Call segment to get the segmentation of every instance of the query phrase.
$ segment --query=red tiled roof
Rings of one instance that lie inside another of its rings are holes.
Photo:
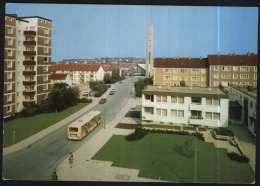
[[[104,70],[105,71],[112,71],[120,68],[119,67],[118,65],[102,65],[102,67]]]
[[[258,56],[253,54],[249,55],[208,55],[208,61],[209,65],[223,65],[240,66],[257,66],[258,62]]]
[[[207,68],[207,59],[205,58],[190,58],[184,57],[186,58],[181,57],[183,58],[155,58],[154,63],[154,68]]]
[[[51,74],[51,79],[54,80],[65,80],[67,76],[67,74]]]
[[[63,71],[98,71],[100,67],[100,65],[96,64],[52,64],[50,70],[52,71],[50,72]]]

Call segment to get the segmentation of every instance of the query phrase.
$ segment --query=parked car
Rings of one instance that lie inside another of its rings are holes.
[[[99,104],[103,104],[107,101],[106,98],[102,98],[99,102]]]
[[[116,94],[115,93],[114,89],[113,91],[112,89],[109,94],[112,95]]]
[[[84,96],[88,96],[88,94],[89,93],[85,92],[81,95]]]

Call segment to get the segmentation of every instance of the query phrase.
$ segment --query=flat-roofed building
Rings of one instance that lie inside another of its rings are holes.
[[[228,106],[229,104],[228,95],[224,93],[224,92],[217,88],[190,87],[156,86],[147,86],[142,93],[142,124],[160,124],[187,125],[206,126],[214,128],[215,127],[228,127]]]
[[[185,81],[186,86],[190,86],[207,87],[208,85],[208,72],[207,59],[205,58],[193,58],[183,57],[177,58],[179,57],[173,58],[155,58],[154,63],[154,75],[153,77],[154,83],[152,84],[157,85],[180,86],[180,81]]]
[[[215,87],[220,85],[220,84],[224,86],[225,87],[229,85],[229,84],[246,85],[257,85],[257,75],[258,57],[257,55],[249,53],[245,55],[237,55],[233,53],[228,54],[230,55],[208,55],[209,77],[209,86],[211,87]]]
[[[255,137],[256,133],[256,125],[257,105],[257,88],[256,86],[236,85],[230,85],[229,88],[229,97],[230,101],[237,101],[242,107],[241,113],[241,118],[235,118],[237,119],[242,121],[242,122]]]

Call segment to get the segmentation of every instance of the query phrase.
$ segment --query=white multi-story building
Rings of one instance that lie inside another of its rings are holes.
[[[241,119],[242,122],[249,130],[255,137],[256,133],[256,124],[257,104],[257,87],[255,86],[235,85],[230,85],[229,88],[229,97],[230,101],[238,101],[238,102],[242,107],[241,114],[242,112],[241,118],[237,118],[237,119]]]
[[[218,88],[188,87],[179,87],[157,86],[147,86],[142,93],[142,124],[165,124],[188,125],[207,126],[212,128],[217,127],[228,127],[228,114],[229,100],[227,95]]]

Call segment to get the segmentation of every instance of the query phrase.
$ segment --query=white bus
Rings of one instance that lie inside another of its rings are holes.
[[[68,126],[68,139],[73,140],[80,140],[84,137],[91,131],[100,124],[101,120],[100,112],[98,111],[92,111],[90,112],[79,119],[73,123]]]

